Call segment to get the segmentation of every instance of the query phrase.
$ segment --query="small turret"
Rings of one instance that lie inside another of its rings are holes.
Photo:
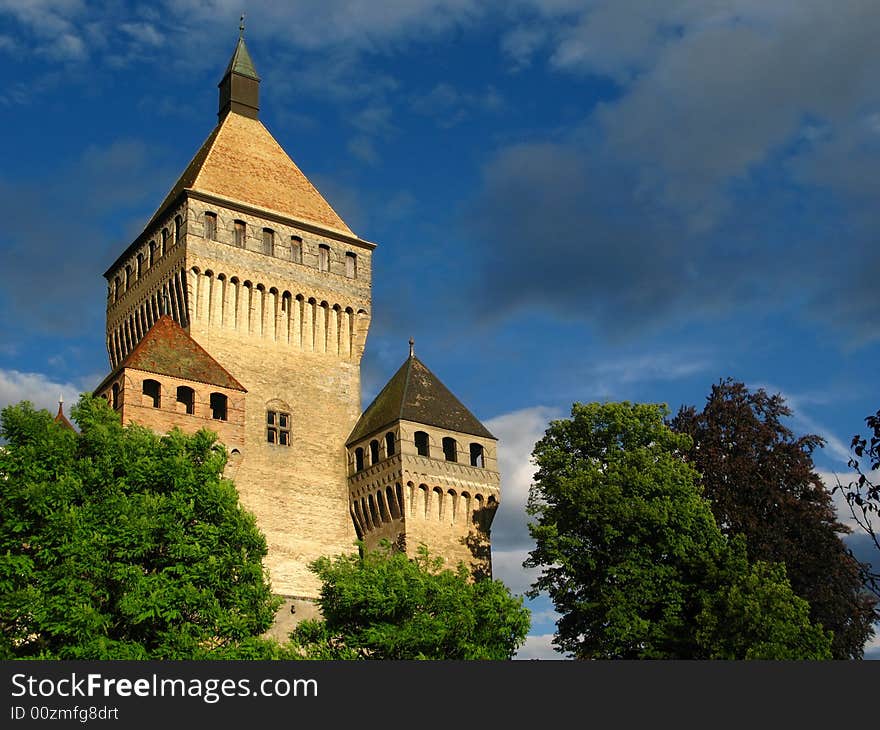
[[[259,105],[259,86],[260,80],[244,41],[244,16],[241,16],[240,33],[235,50],[232,56],[222,79],[218,85],[219,89],[219,101],[218,120],[222,120],[230,111],[254,119],[258,119]]]

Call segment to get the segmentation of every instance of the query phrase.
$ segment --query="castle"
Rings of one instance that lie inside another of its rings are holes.
[[[320,585],[307,566],[316,557],[354,551],[357,538],[369,549],[385,539],[412,555],[422,543],[453,566],[463,560],[477,573],[490,574],[489,529],[500,498],[496,439],[409,349],[409,356],[368,408],[362,412],[360,365],[370,325],[373,243],[356,236],[259,121],[259,77],[241,35],[219,86],[219,121],[140,234],[104,273],[107,282],[106,343],[112,371],[95,390],[119,412],[124,423],[136,422],[163,433],[176,426],[190,433],[204,427],[216,432],[230,454],[225,474],[235,481],[243,506],[254,513],[268,543],[267,563],[273,590],[287,600],[279,614],[310,615]]]

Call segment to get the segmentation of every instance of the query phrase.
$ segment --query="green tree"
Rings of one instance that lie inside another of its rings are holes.
[[[808,621],[808,604],[793,595],[782,567],[747,563],[741,543],[731,543],[718,529],[709,506],[696,485],[698,474],[681,456],[692,446],[688,436],[673,432],[663,421],[668,412],[663,405],[619,403],[573,404],[571,418],[553,421],[532,453],[538,468],[529,496],[528,513],[537,520],[528,525],[536,546],[524,565],[542,569],[529,595],[546,590],[560,615],[554,645],[577,658],[790,658],[828,658],[831,637]]]
[[[472,581],[466,567],[461,563],[456,570],[443,569],[443,559],[429,555],[423,546],[413,560],[386,545],[377,551],[319,559],[310,566],[322,581],[319,604],[324,619],[301,622],[291,635],[292,644],[312,659],[406,659],[493,660],[510,659],[524,641],[530,625],[529,610],[523,606],[521,597],[514,598],[503,583],[485,577]]]
[[[214,656],[279,656],[280,647],[259,637],[272,623],[276,607],[262,562],[267,546],[251,515],[241,508],[234,485],[221,477],[226,458],[225,450],[207,430],[188,437],[177,430],[163,437],[136,426],[122,427],[116,414],[102,400],[84,396],[72,413],[82,432],[78,434],[56,424],[46,411],[36,411],[27,403],[3,409],[1,434],[8,442],[0,451],[0,653],[3,657],[86,658],[192,658]]]
[[[718,525],[727,536],[744,535],[751,560],[784,563],[793,591],[809,603],[811,620],[834,632],[834,658],[861,658],[865,642],[874,633],[872,603],[862,590],[859,565],[840,538],[850,530],[838,522],[832,498],[815,471],[811,454],[825,442],[814,433],[797,437],[782,421],[792,414],[781,395],[769,395],[763,388],[751,393],[744,384],[729,379],[713,386],[702,411],[683,407],[671,422],[673,429],[691,436],[695,445],[684,457],[701,475],[700,481]]]

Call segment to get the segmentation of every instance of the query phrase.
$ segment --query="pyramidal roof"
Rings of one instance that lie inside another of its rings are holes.
[[[97,390],[101,390],[104,383],[117,372],[125,368],[130,368],[246,392],[245,388],[224,368],[215,360],[184,330],[167,314],[161,316],[148,331],[138,344]]]
[[[258,81],[260,80],[243,38],[240,36],[235,50],[225,71],[224,76],[234,72],[254,79]]]
[[[283,149],[261,122],[230,111],[217,125],[203,144],[166,197],[151,220],[148,228],[159,219],[167,207],[187,188],[275,212],[284,216],[316,224],[351,236],[355,235]],[[229,65],[243,63],[237,51]],[[244,56],[250,60],[245,49]]]
[[[414,354],[408,358],[364,412],[349,437],[347,445],[357,441],[399,420],[407,420],[448,430],[489,438],[495,438],[485,427]]]

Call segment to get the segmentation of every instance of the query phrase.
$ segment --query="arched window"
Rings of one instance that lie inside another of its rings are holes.
[[[119,276],[114,277],[114,301],[117,301],[120,293],[121,281]]]
[[[448,437],[444,437],[442,440],[443,451],[445,460],[452,462],[457,462],[457,444],[454,438]]]
[[[330,247],[322,243],[319,247],[319,270],[323,272],[330,272]]]
[[[290,249],[290,253],[291,261],[295,263],[302,263],[302,237],[295,235],[291,236]]]
[[[355,449],[355,470],[358,472],[364,470],[364,449],[360,447]]]
[[[394,456],[395,452],[395,435],[392,431],[385,434],[386,453],[386,457]]]
[[[205,212],[204,217],[204,238],[208,240],[216,240],[217,232],[217,215],[212,212]]]
[[[345,256],[346,272],[346,276],[349,278],[357,278],[357,255],[348,251]]]
[[[226,395],[216,392],[210,393],[210,399],[209,401],[212,414],[212,419],[217,420],[226,421],[228,417],[228,399]]]
[[[140,252],[137,256],[137,278],[140,279],[143,272],[144,254]]]
[[[161,255],[164,256],[168,248],[167,243],[168,243],[169,233],[167,228],[163,228],[161,234]]]
[[[236,220],[234,223],[234,245],[242,248],[246,247],[246,225],[244,221]]]
[[[156,250],[157,246],[155,241],[151,241],[149,245],[149,266],[151,267],[154,265],[156,256]]]
[[[262,232],[262,239],[263,253],[269,255],[274,255],[274,230],[265,227]]]
[[[178,386],[176,394],[176,399],[177,403],[182,405],[186,414],[194,415],[195,393],[193,389],[187,386]]]
[[[484,468],[485,464],[484,455],[484,450],[482,445],[477,443],[470,443],[470,464],[475,467]]]
[[[127,292],[132,283],[133,275],[132,268],[130,265],[126,265],[125,270],[125,289]]]
[[[429,457],[430,455],[429,437],[427,433],[422,431],[417,431],[414,435],[414,442],[417,452],[420,456]]]
[[[161,404],[161,388],[160,383],[152,379],[147,379],[143,381],[142,390],[143,395],[148,399],[150,405],[154,408],[160,408]]]
[[[120,389],[118,383],[114,383],[112,387],[112,399],[111,401],[113,410],[118,410],[121,404],[120,397]]]
[[[374,439],[369,443],[371,464],[376,464],[379,460],[379,441]]]
[[[182,219],[180,215],[176,215],[174,221],[174,245],[181,243],[182,225]]]

